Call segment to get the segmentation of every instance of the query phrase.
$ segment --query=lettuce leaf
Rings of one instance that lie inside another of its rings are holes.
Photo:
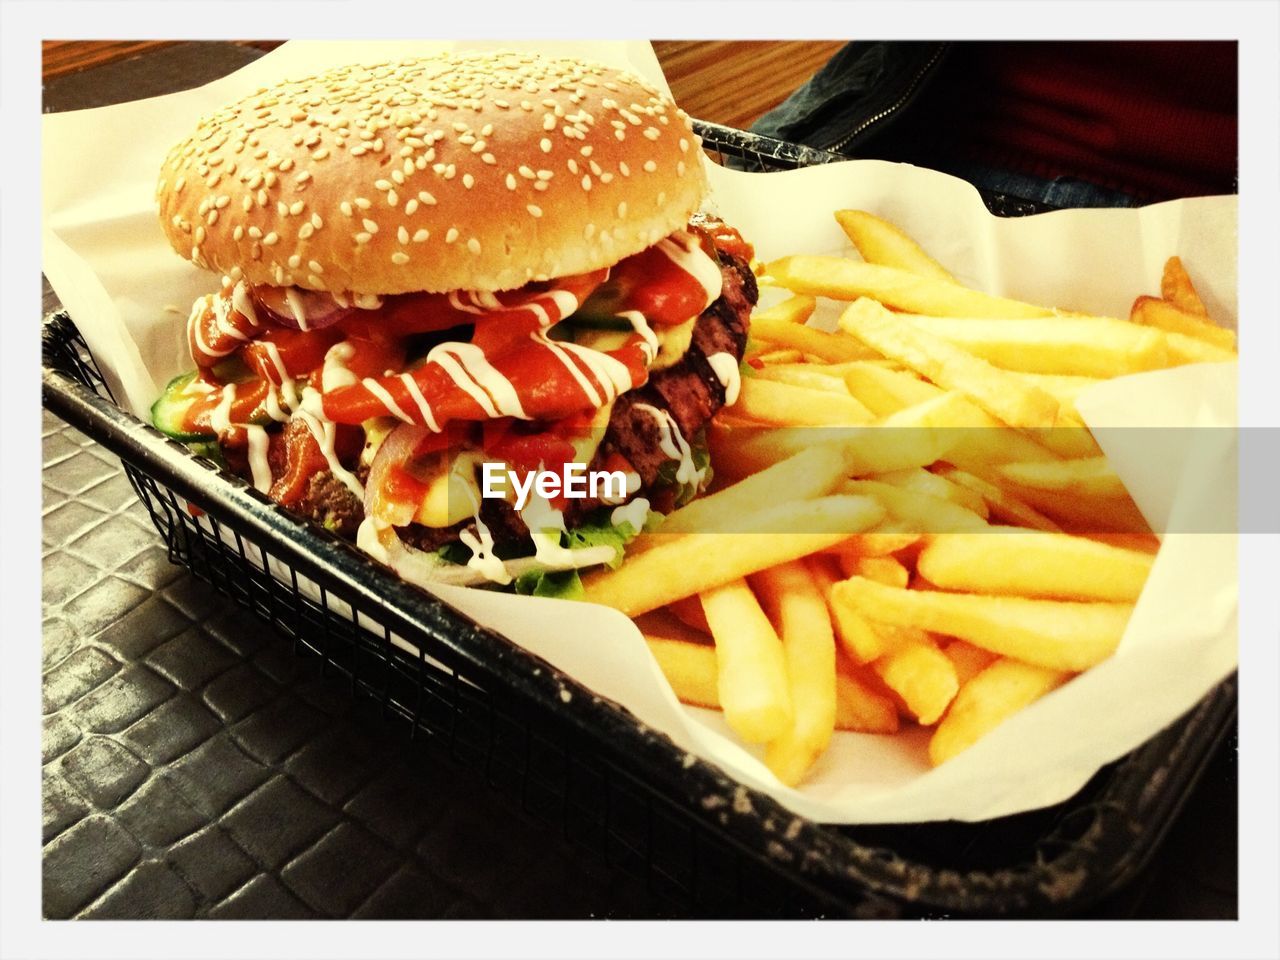
[[[520,575],[514,582],[514,589],[517,594],[542,597],[549,597],[561,599],[583,599],[585,592],[577,570],[558,571],[530,570]]]

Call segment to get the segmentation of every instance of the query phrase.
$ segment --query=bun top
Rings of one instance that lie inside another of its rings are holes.
[[[609,266],[683,227],[707,188],[697,138],[684,111],[633,75],[586,61],[487,51],[348,66],[258,91],[202,120],[192,135],[173,147],[163,165],[157,190],[163,229],[174,248],[197,265],[258,283],[355,294],[499,290]]]

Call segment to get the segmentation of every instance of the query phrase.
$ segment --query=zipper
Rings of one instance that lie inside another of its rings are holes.
[[[853,130],[834,143],[824,148],[832,152],[841,152],[846,146],[869,128],[900,110],[912,97],[923,79],[933,69],[948,45],[944,43],[938,45],[929,59],[916,73],[902,94],[894,103],[865,119]]]

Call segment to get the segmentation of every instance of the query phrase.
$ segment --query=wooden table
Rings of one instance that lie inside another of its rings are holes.
[[[653,41],[653,46],[677,101],[690,114],[698,118],[744,129],[799,87],[843,45],[840,41]],[[44,41],[42,73],[45,81],[116,61],[128,59],[159,48],[173,45],[172,41]],[[279,45],[280,41],[236,41],[240,44],[268,50]]]

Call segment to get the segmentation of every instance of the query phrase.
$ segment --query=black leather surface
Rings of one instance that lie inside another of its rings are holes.
[[[48,918],[531,917],[638,916],[651,910],[643,884],[595,864],[534,823],[440,750],[406,741],[365,702],[353,702],[346,682],[320,676],[316,660],[295,658],[289,646],[172,564],[116,461],[84,436],[44,413],[44,686],[44,914]]]

